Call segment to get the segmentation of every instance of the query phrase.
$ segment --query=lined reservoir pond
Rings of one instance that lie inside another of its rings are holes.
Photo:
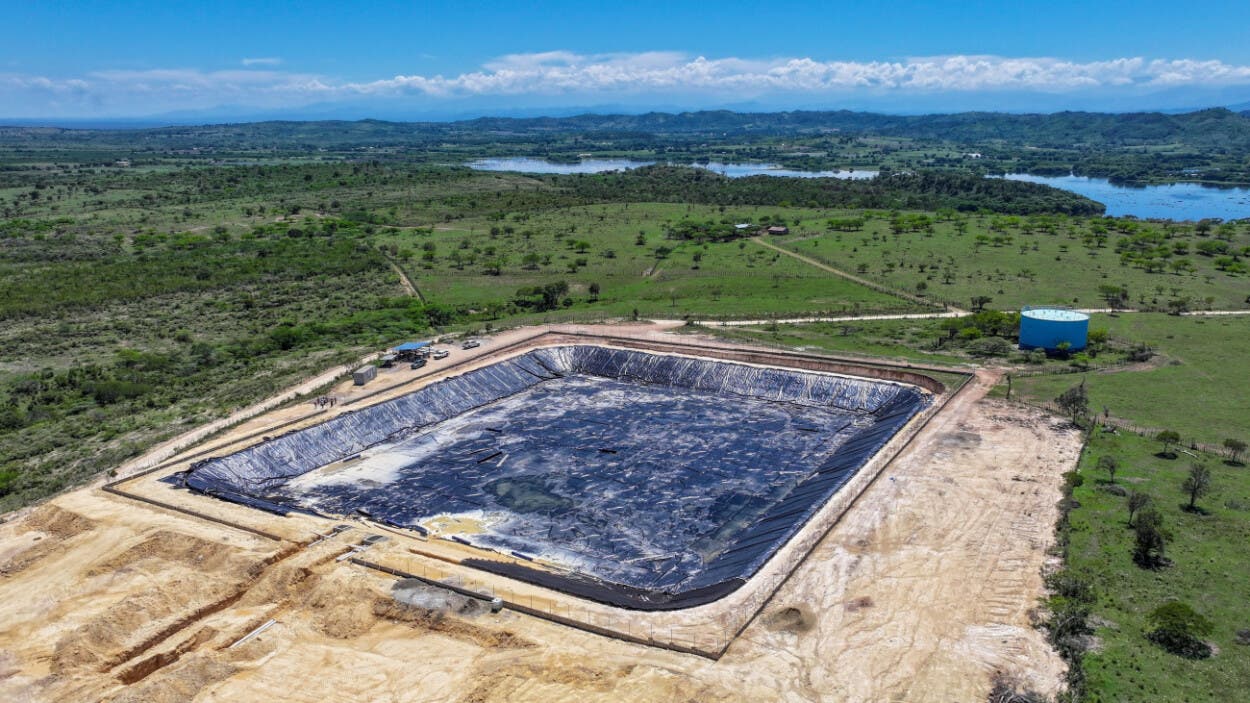
[[[1108,216],[1133,216],[1144,219],[1163,218],[1178,220],[1198,220],[1206,218],[1236,219],[1250,218],[1250,188],[1223,188],[1190,183],[1137,187],[1114,184],[1106,179],[1075,176],[1042,176],[1027,174],[1007,174],[1004,178],[1048,185],[1085,196],[1104,204]],[[632,169],[654,164],[656,162],[624,159],[585,159],[575,163],[558,163],[531,157],[503,157],[471,161],[467,165],[475,170],[551,174],[598,173]],[[708,162],[691,164],[732,178],[761,175],[809,178],[871,179],[878,174],[874,170],[804,171],[784,168],[774,164],[755,163]]]

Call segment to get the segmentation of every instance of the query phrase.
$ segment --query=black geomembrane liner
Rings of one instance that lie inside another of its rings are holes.
[[[273,512],[303,511],[330,516],[358,514],[401,528],[426,529],[425,521],[444,515],[466,518],[480,529],[457,532],[457,541],[535,561],[522,565],[486,559],[472,560],[475,566],[623,607],[655,610],[688,607],[724,596],[746,581],[931,398],[914,386],[884,381],[589,345],[539,348],[231,454],[201,461],[175,480],[190,489]]]

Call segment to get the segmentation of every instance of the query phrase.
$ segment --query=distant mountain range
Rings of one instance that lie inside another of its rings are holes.
[[[895,115],[847,111],[737,112],[726,110],[632,114],[584,114],[560,117],[485,117],[456,121],[393,122],[378,120],[271,121],[131,129],[136,124],[100,125],[88,130],[20,125],[0,128],[0,143],[29,143],[55,141],[106,143],[112,141],[163,148],[242,145],[317,146],[329,148],[419,146],[435,139],[496,140],[574,133],[637,134],[641,136],[665,136],[687,140],[704,136],[710,140],[770,135],[869,134],[967,143],[1069,147],[1076,145],[1116,145],[1175,143],[1197,148],[1250,148],[1250,107],[1243,113],[1220,107],[1179,114],[1066,112],[1046,114],[1016,114],[981,112],[923,115]]]
[[[400,109],[382,104],[362,103],[358,104],[338,103],[307,106],[288,110],[264,110],[238,105],[226,105],[209,109],[181,111],[140,117],[68,118],[0,118],[0,125],[56,127],[75,129],[128,129],[270,122],[352,122],[375,121],[413,124],[469,122],[500,119],[541,120],[576,118],[584,122],[594,117],[623,123],[631,118],[653,118],[658,115],[869,115],[882,118],[949,117],[972,114],[1009,115],[1023,117],[1070,114],[1107,116],[1153,114],[1176,115],[1222,108],[1234,112],[1250,114],[1250,101],[1233,99],[1232,103],[1210,102],[1215,108],[1163,108],[1152,110],[1103,108],[1073,109],[1010,109],[1015,103],[1010,96],[997,95],[983,99],[984,105],[969,105],[969,109],[953,112],[917,99],[905,109],[883,109],[869,104],[828,106],[776,107],[766,102],[753,101],[695,110],[673,105],[600,104],[581,106],[538,105],[501,108],[467,101],[447,104],[437,109],[426,108]],[[1163,100],[1161,104],[1175,104],[1175,100]]]

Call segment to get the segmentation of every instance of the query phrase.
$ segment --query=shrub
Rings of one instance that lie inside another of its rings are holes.
[[[115,380],[108,380],[91,383],[87,385],[86,389],[99,405],[110,405],[126,399],[135,398],[148,393],[152,388],[146,384]]]
[[[1202,637],[1209,636],[1213,630],[1213,624],[1186,604],[1178,601],[1172,601],[1150,612],[1149,619],[1154,629],[1147,634],[1147,638],[1174,654],[1192,659],[1208,658],[1212,653],[1210,645],[1202,641]]]
[[[1045,696],[1026,687],[1023,682],[998,672],[994,677],[992,688],[987,698],[987,703],[1046,703],[1047,700]]]
[[[969,346],[969,350],[972,355],[980,357],[988,357],[1005,356],[1009,354],[1013,351],[1013,345],[1005,339],[998,337],[988,337],[973,341]]]
[[[1073,489],[1080,487],[1084,484],[1084,479],[1081,474],[1075,471],[1070,471],[1063,474],[1063,476],[1065,483],[1065,492],[1070,495]]]

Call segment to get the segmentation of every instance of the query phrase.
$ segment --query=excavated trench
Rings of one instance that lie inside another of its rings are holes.
[[[914,415],[933,400],[928,391],[895,382],[581,344],[537,349],[224,456],[203,460],[173,480],[189,489],[273,512],[305,511],[328,516],[359,514],[398,527],[427,532],[433,519],[457,526],[455,541],[517,557],[518,563],[474,558],[465,563],[618,606],[650,610],[688,607],[720,598],[743,584]]]

